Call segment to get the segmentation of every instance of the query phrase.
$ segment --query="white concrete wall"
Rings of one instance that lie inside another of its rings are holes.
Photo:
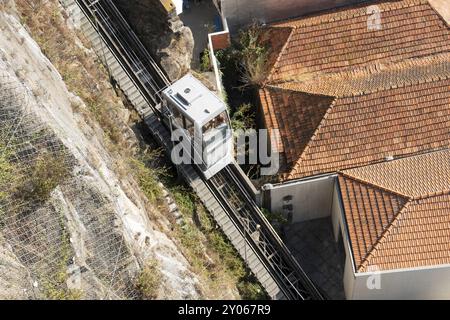
[[[347,299],[386,299],[390,300],[397,299],[450,299],[450,265],[443,265],[434,267],[406,269],[391,271],[383,271],[379,273],[380,281],[380,289],[368,289],[367,282],[369,276],[374,276],[370,273],[365,273],[357,274],[353,278],[349,277],[344,283],[346,284],[346,295]]]
[[[292,223],[326,217],[331,215],[334,183],[335,176],[325,176],[323,177],[307,180],[301,180],[294,182],[276,185],[273,188],[270,192],[270,209],[272,212],[285,213],[284,205],[291,204],[293,208],[293,218]],[[287,196],[292,196],[292,200],[288,204],[282,199]]]
[[[314,12],[354,3],[362,2],[365,0],[221,0],[222,12],[228,20],[231,33],[235,33],[239,27],[247,25],[255,19],[264,23],[268,23],[279,20],[295,17]]]
[[[332,221],[334,237],[336,242],[337,242],[340,234],[342,236],[345,253],[346,258],[345,259],[343,282],[345,295],[347,299],[351,299],[353,296],[354,287],[355,283],[355,271],[354,264],[351,247],[348,235],[347,226],[345,223],[344,212],[340,194],[339,184],[337,179],[336,179],[333,192],[332,211]]]
[[[354,266],[352,256],[347,253],[346,252],[346,256],[344,268],[344,272],[343,281],[345,296],[347,300],[352,300],[353,296],[354,289],[355,283],[355,277]]]
[[[172,0],[176,8],[176,14],[179,15],[183,12],[183,0]]]

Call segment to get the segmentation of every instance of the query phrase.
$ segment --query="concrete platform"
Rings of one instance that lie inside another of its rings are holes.
[[[331,218],[322,218],[293,224],[285,228],[285,243],[307,274],[331,299],[345,299],[343,284],[343,278],[345,255],[344,249],[341,243],[336,243],[333,238],[332,225]]]

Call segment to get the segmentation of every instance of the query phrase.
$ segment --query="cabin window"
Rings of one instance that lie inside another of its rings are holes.
[[[193,138],[194,135],[194,123],[189,119],[185,117],[183,117],[184,119],[184,127],[189,133]]]
[[[228,117],[226,111],[224,111],[216,117],[208,122],[207,124],[203,126],[202,130],[204,134],[208,133],[210,131],[223,125],[228,123]]]
[[[176,126],[181,128],[182,126],[183,128],[183,116],[179,110],[175,108],[172,107],[170,108],[174,119],[175,123]]]

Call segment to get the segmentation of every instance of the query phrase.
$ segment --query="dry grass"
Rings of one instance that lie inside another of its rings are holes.
[[[175,237],[179,242],[184,254],[193,267],[193,271],[202,278],[203,290],[205,296],[216,299],[230,298],[231,293],[230,288],[236,288],[241,298],[246,299],[263,299],[267,297],[261,285],[251,275],[244,262],[241,258],[238,253],[220,229],[216,228],[216,225],[211,216],[203,206],[195,195],[189,189],[177,187],[170,190],[178,206],[182,212],[185,224],[175,228]]]
[[[52,191],[58,186],[68,180],[71,175],[70,168],[67,163],[68,162],[63,154],[56,155],[46,152],[37,157],[29,171],[18,190],[17,194],[26,201],[30,200],[40,202],[44,202],[48,200]]]
[[[31,34],[43,52],[57,69],[61,75],[69,90],[81,98],[87,106],[87,110],[83,109],[78,105],[74,107],[74,111],[82,113],[87,123],[92,125],[92,118],[100,125],[105,132],[110,152],[119,150],[122,154],[127,149],[127,142],[122,134],[127,124],[122,122],[118,116],[119,110],[122,105],[121,100],[114,93],[109,82],[109,78],[104,68],[99,68],[99,61],[86,51],[86,49],[77,45],[79,38],[84,45],[89,45],[85,38],[68,28],[57,1],[53,0],[16,0],[16,4],[20,14],[22,22],[27,26]]]
[[[148,261],[146,265],[142,270],[138,277],[137,276],[136,286],[138,290],[141,294],[143,299],[149,300],[157,298],[159,289],[162,283],[161,281],[162,277],[157,260],[153,258],[153,260]]]

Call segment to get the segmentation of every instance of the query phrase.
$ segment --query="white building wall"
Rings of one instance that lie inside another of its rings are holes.
[[[271,212],[282,213],[287,216],[287,211],[286,206],[292,206],[292,223],[326,217],[331,215],[333,195],[333,191],[335,176],[323,176],[323,177],[306,180],[301,180],[293,182],[276,185],[270,190],[270,195],[266,193],[264,197],[270,196],[270,208]],[[292,199],[286,202],[286,198]]]
[[[370,281],[372,284],[374,275],[370,273],[358,273],[352,278],[346,279],[346,295],[347,299],[386,299],[390,300],[397,299],[450,299],[450,265],[443,265],[441,266],[420,268],[404,269],[392,271],[383,271],[378,274],[380,281],[380,289],[369,289],[367,283],[370,276]]]
[[[228,20],[230,30],[233,34],[242,26],[248,25],[255,19],[261,22],[266,23],[300,16],[306,14],[353,3],[363,2],[365,0],[221,0],[221,4],[222,12]]]

